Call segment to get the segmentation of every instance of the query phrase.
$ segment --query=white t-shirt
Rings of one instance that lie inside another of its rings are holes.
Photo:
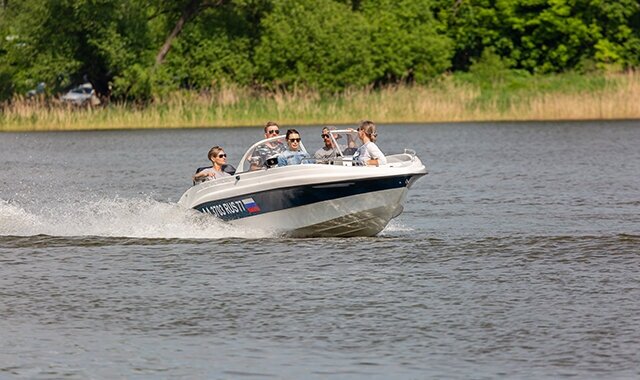
[[[387,163],[386,157],[384,155],[374,142],[369,142],[359,147],[355,154],[353,156],[354,159],[365,163],[370,160],[377,159],[379,165],[383,165]]]

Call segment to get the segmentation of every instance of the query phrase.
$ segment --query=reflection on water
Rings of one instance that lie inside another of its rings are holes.
[[[269,376],[279,378],[469,378],[574,376],[628,378],[639,377],[640,327],[640,284],[637,273],[640,238],[640,131],[634,123],[548,123],[382,126],[378,143],[387,153],[414,147],[429,166],[430,174],[415,184],[409,194],[404,213],[375,238],[292,239],[272,236],[268,232],[236,230],[206,215],[181,209],[174,204],[190,183],[191,171],[204,162],[210,145],[224,142],[232,164],[260,133],[260,129],[19,134],[0,134],[0,259],[0,377],[35,378],[119,378],[152,377],[225,378]],[[300,127],[303,137],[317,135],[315,128]]]

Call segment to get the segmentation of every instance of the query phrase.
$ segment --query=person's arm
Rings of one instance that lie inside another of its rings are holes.
[[[307,152],[301,152],[301,154],[299,158],[300,162],[300,164],[305,163],[310,163],[315,162],[315,158],[314,160],[311,160],[311,157],[309,153]]]
[[[264,146],[259,146],[254,152],[252,157],[249,158],[250,164],[250,171],[260,170],[264,168],[265,163],[269,156],[268,152],[260,148]]]
[[[366,162],[367,165],[376,166],[382,165],[386,164],[386,158],[382,152],[377,146],[375,143],[369,143],[371,144],[367,144],[367,149],[371,158],[371,159]]]
[[[215,174],[209,170],[205,169],[206,170],[203,170],[193,176],[193,179],[195,179],[203,177],[214,177],[215,179]]]

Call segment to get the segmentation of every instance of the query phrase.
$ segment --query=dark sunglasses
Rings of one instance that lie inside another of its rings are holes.
[[[279,134],[279,130],[270,130],[266,132],[269,134],[274,134],[278,135]]]
[[[225,154],[220,154],[216,157],[221,158],[225,158],[228,156]]]
[[[302,140],[299,138],[293,138],[291,139],[287,139],[291,142],[299,142]]]
[[[324,138],[329,138],[329,134],[321,134],[321,137]]]

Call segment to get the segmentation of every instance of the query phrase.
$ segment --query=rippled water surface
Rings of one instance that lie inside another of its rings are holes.
[[[0,378],[360,378],[555,378],[559,377],[636,378],[640,373],[640,122],[620,122],[381,125],[379,147],[390,153],[413,147],[431,172],[412,187],[404,212],[376,238],[328,239],[284,239],[269,232],[235,229],[207,215],[181,209],[175,203],[188,186],[194,167],[205,165],[209,146],[222,143],[234,165],[250,143],[261,135],[260,128],[153,131],[0,134]],[[314,151],[320,144],[320,127],[299,127],[306,146]]]

